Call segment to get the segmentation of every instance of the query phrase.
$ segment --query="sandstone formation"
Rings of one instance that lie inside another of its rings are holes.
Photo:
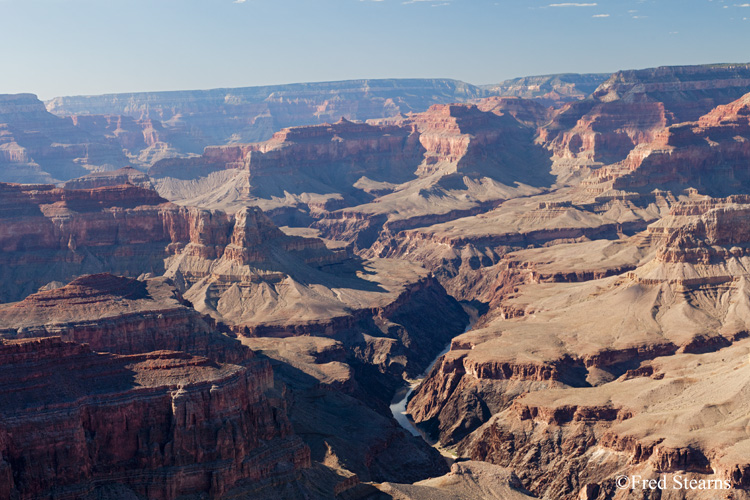
[[[201,493],[217,499],[232,491],[252,490],[294,480],[300,469],[309,465],[309,451],[291,432],[288,422],[270,408],[262,393],[273,379],[267,364],[253,367],[215,363],[206,358],[166,350],[127,356],[93,352],[86,346],[50,337],[39,339],[0,341],[1,377],[3,387],[0,455],[4,480],[0,486],[3,498],[37,499],[95,498],[110,494],[172,499]]]
[[[567,104],[556,114],[551,122],[540,130],[540,140],[552,150],[556,157],[589,162],[613,163],[624,159],[635,146],[653,140],[665,126],[695,120],[715,107],[735,100],[750,91],[750,65],[708,65],[703,66],[667,67],[636,71],[622,71],[614,74],[586,100]]]

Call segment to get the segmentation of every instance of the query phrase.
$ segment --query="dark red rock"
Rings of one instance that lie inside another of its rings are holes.
[[[290,433],[289,422],[271,409],[262,393],[271,385],[272,376],[269,365],[258,364],[248,367],[214,363],[207,359],[169,351],[127,356],[92,352],[88,347],[54,338],[0,342],[0,385],[9,388],[0,394],[2,419],[0,426],[0,473],[7,479],[0,488],[5,498],[32,499],[42,498],[63,499],[83,498],[117,485],[145,497],[166,500],[197,493],[216,499],[236,488],[252,491],[271,481],[293,480],[300,469],[309,466],[309,449]]]

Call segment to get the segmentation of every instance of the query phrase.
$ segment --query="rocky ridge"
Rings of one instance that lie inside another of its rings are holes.
[[[0,385],[5,386],[1,429],[4,472],[10,479],[2,484],[7,498],[95,498],[109,491],[169,499],[200,493],[218,499],[231,492],[252,492],[298,481],[302,470],[310,465],[309,449],[294,435],[283,406],[273,407],[265,395],[273,386],[272,367],[238,342],[217,331],[214,324],[194,311],[163,277],[142,281],[103,274],[81,277],[66,286],[33,294],[20,303],[3,305],[0,355],[3,359]]]

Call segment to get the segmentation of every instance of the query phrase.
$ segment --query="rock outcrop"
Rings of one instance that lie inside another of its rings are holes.
[[[110,187],[129,184],[146,189],[154,189],[149,177],[144,173],[132,167],[125,167],[120,169],[106,172],[97,172],[70,180],[62,184],[62,189],[92,189],[104,187]]]
[[[349,205],[369,201],[374,197],[363,190],[358,192],[353,186],[363,178],[374,184],[389,183],[398,184],[412,178],[424,152],[412,130],[407,127],[385,126],[381,127],[352,122],[342,119],[334,124],[293,128],[280,131],[265,143],[207,148],[201,158],[166,160],[156,163],[148,172],[155,178],[171,177],[178,178],[204,177],[217,170],[237,168],[247,171],[247,182],[242,194],[257,198],[267,199],[294,196],[311,198],[310,209],[314,210],[316,205],[323,209],[345,204]]]
[[[747,193],[749,180],[746,166],[750,158],[750,98],[750,92],[740,99],[716,108],[696,121],[674,125],[663,131],[649,143],[641,145],[633,150],[622,164],[597,171],[599,183],[591,186],[610,186],[614,190],[629,192],[641,192],[655,188],[670,189],[675,192],[689,188],[713,196],[725,196],[735,193]]]
[[[697,119],[717,106],[732,102],[750,91],[750,65],[708,66],[665,67],[638,71],[622,71],[614,74],[595,91],[589,99],[568,104],[557,113],[551,122],[540,129],[539,140],[552,150],[557,158],[588,162],[613,163],[623,160],[637,145],[652,141],[667,126]]]
[[[203,317],[191,307],[165,278],[153,278],[143,281],[105,274],[83,276],[64,286],[32,294],[20,302],[0,305],[0,315],[4,319],[0,328],[0,337],[12,339],[56,336],[65,341],[87,344],[94,350],[126,355],[163,350],[179,351],[227,363],[240,364],[252,358],[252,353],[241,347],[237,341],[217,332],[215,323],[209,318]]]
[[[171,205],[154,191],[128,185],[88,189],[65,190],[48,185],[28,185],[0,184],[0,247],[3,251],[0,260],[0,275],[4,284],[0,297],[3,302],[18,300],[50,282],[66,282],[82,274],[104,272],[135,276],[145,273],[162,274],[168,246],[174,241],[189,241],[191,212],[195,217],[198,212]]]
[[[268,364],[243,365],[218,364],[210,359],[167,350],[126,356],[94,352],[87,346],[50,337],[40,339],[0,340],[0,383],[3,387],[0,428],[0,473],[4,477],[0,489],[3,498],[36,499],[96,498],[113,494],[173,500],[190,494],[218,498],[245,490],[249,492],[298,479],[300,469],[310,465],[309,449],[293,436],[288,421],[268,405],[263,393],[271,385],[272,375]]]

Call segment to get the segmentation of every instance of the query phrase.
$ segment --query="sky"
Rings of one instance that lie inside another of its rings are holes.
[[[743,0],[584,0],[577,2],[530,0],[0,0],[0,43],[4,48],[0,66],[0,93],[32,92],[45,99],[63,95],[84,95],[125,92],[220,88],[368,78],[452,78],[475,84],[495,83],[514,77],[560,73],[609,73],[619,70],[671,65],[750,61],[750,4]]]

